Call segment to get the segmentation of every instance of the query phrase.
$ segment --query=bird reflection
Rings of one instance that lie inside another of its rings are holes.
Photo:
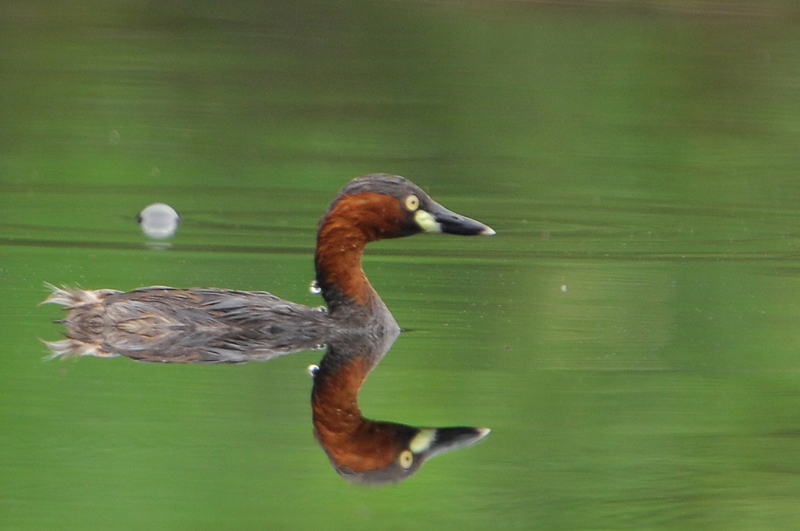
[[[349,481],[374,484],[398,481],[411,475],[428,459],[439,453],[475,443],[488,434],[489,429],[468,427],[420,428],[391,422],[375,421],[364,418],[357,403],[359,389],[370,371],[380,360],[399,333],[397,328],[387,329],[379,326],[362,334],[346,336],[331,342],[318,368],[313,372],[312,409],[315,435],[337,472]]]
[[[352,482],[379,483],[398,481],[412,475],[427,459],[442,452],[473,444],[489,434],[489,429],[468,427],[422,428],[364,418],[358,406],[358,391],[371,370],[378,364],[402,331],[364,274],[360,261],[365,245],[372,241],[429,232],[463,235],[494,235],[490,227],[445,209],[410,181],[398,176],[375,174],[353,180],[340,191],[320,221],[315,252],[316,284],[328,307],[313,308],[287,301],[266,292],[249,292],[211,288],[176,289],[157,286],[125,292],[107,289],[91,291],[52,287],[53,292],[44,302],[64,305],[69,313],[61,322],[67,327],[66,339],[47,343],[55,357],[70,355],[108,357],[125,356],[138,361],[180,363],[236,363],[265,360],[303,350],[327,348],[313,375],[312,414],[315,435],[337,472]]]

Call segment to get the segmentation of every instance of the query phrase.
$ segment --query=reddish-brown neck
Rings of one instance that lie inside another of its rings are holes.
[[[362,356],[355,356],[345,364],[334,368],[332,372],[320,373],[316,376],[312,397],[313,423],[316,437],[334,464],[341,469],[360,471],[381,469],[391,464],[396,452],[396,436],[391,424],[371,421],[363,417],[357,403],[358,391],[373,365]]]
[[[323,296],[330,305],[342,296],[358,304],[364,305],[373,297],[377,296],[362,270],[361,259],[365,245],[369,242],[398,235],[400,222],[405,216],[395,198],[372,192],[365,192],[354,195],[343,196],[330,209],[321,223],[318,233],[315,257],[317,280],[322,290]]]

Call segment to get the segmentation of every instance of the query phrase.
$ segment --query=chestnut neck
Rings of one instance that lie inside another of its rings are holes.
[[[378,364],[400,334],[400,328],[382,304],[367,320],[361,321],[353,328],[346,327],[329,340],[327,351],[315,374],[311,400],[315,435],[336,467],[357,470],[380,468],[390,462],[397,443],[396,431],[391,423],[377,422],[364,418],[358,405],[359,390],[372,369]]]
[[[332,316],[342,307],[350,305],[369,306],[371,302],[380,301],[379,297],[368,281],[362,268],[362,254],[367,243],[383,238],[396,236],[393,231],[396,220],[392,216],[402,216],[396,201],[393,197],[371,192],[365,192],[354,195],[343,196],[333,203],[320,223],[315,254],[316,279]]]
[[[326,363],[324,359],[314,379],[314,384],[312,392],[312,407],[315,427],[319,427],[321,435],[356,431],[364,420],[357,402],[359,389],[372,368],[372,364],[364,357],[357,354],[348,359],[346,363]]]
[[[374,421],[364,418],[357,403],[358,391],[373,365],[368,359],[360,356],[354,356],[344,365],[335,364],[331,367],[320,366],[320,370],[316,376],[312,396],[312,407],[314,431],[316,438],[331,460],[337,468],[358,471],[381,469],[391,464],[397,449],[397,439],[393,424]]]

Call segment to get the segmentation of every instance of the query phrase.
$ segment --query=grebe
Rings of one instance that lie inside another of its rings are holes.
[[[345,479],[356,483],[379,484],[399,481],[413,475],[425,461],[437,454],[474,444],[490,433],[489,428],[459,427],[420,428],[392,422],[374,421],[363,417],[357,402],[360,387],[372,368],[378,363],[397,337],[399,330],[380,327],[342,336],[330,343],[319,367],[313,367],[312,414],[315,435],[334,468]]]
[[[313,372],[312,410],[315,435],[337,471],[350,481],[376,483],[400,480],[412,474],[428,457],[477,442],[489,433],[489,429],[468,427],[422,428],[365,419],[358,408],[357,395],[364,380],[389,349],[402,330],[367,279],[360,264],[364,248],[370,241],[407,236],[423,232],[463,235],[492,235],[496,232],[484,224],[449,211],[408,180],[398,176],[375,174],[354,179],[337,194],[319,223],[315,253],[316,283],[327,305],[327,311],[287,301],[266,292],[250,292],[211,288],[178,289],[156,286],[125,292],[108,289],[90,291],[50,286],[53,292],[44,302],[64,305],[69,313],[61,322],[67,327],[67,338],[46,343],[55,357],[71,355],[106,357],[125,356],[138,361],[182,363],[239,363],[254,360],[266,360],[301,350],[328,347],[318,369]]]
[[[67,339],[45,343],[53,352],[52,357],[71,355],[106,357],[125,356],[139,361],[160,362],[230,363],[270,359],[280,355],[316,348],[327,343],[330,335],[383,322],[383,326],[398,327],[390,313],[367,279],[360,264],[365,244],[376,240],[401,237],[426,232],[466,235],[494,235],[494,230],[479,222],[453,213],[432,200],[418,187],[402,177],[375,173],[355,179],[345,186],[333,201],[319,223],[315,255],[316,283],[329,309],[313,308],[281,299],[267,292],[250,292],[213,288],[178,289],[161,286],[146,287],[127,292],[110,289],[82,290],[50,286],[54,292],[43,302],[64,305],[69,313],[61,322],[67,327]]]

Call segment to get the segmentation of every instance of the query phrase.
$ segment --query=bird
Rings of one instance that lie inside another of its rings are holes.
[[[394,422],[372,420],[364,417],[358,405],[358,393],[366,377],[389,349],[399,333],[398,329],[378,327],[344,335],[329,344],[319,366],[312,366],[312,420],[316,437],[336,472],[350,482],[375,485],[398,482],[411,476],[430,458],[441,453],[477,443],[490,433],[490,429],[460,426],[448,427],[416,427]]]
[[[316,285],[328,307],[311,307],[284,300],[268,292],[207,288],[180,289],[163,286],[152,286],[125,292],[111,289],[85,290],[48,285],[52,292],[44,302],[64,306],[69,312],[60,322],[67,327],[66,339],[44,343],[51,349],[53,357],[66,356],[128,357],[137,361],[183,363],[236,363],[267,360],[282,355],[321,347],[339,332],[379,324],[397,328],[397,323],[365,276],[361,263],[364,248],[370,241],[414,235],[422,232],[464,235],[494,235],[495,231],[482,223],[451,212],[432,200],[422,189],[403,177],[384,174],[373,174],[351,180],[336,196],[319,222],[315,254]]]
[[[63,305],[68,313],[60,322],[68,329],[64,339],[44,343],[52,350],[50,358],[71,356],[126,357],[139,361],[169,363],[235,363],[262,361],[304,350],[327,349],[318,366],[313,370],[312,415],[315,436],[340,476],[353,482],[378,484],[402,480],[414,473],[424,461],[441,452],[473,444],[488,435],[489,428],[456,427],[426,428],[364,418],[356,402],[361,385],[401,333],[401,329],[362,269],[362,255],[368,242],[425,233],[492,236],[496,232],[485,224],[447,210],[412,182],[398,175],[370,174],[349,181],[333,200],[319,222],[314,256],[315,272],[314,289],[320,293],[327,306],[311,307],[285,300],[265,291],[244,291],[215,288],[174,288],[156,285],[125,292],[112,289],[86,290],[48,285],[52,292],[43,303]]]

